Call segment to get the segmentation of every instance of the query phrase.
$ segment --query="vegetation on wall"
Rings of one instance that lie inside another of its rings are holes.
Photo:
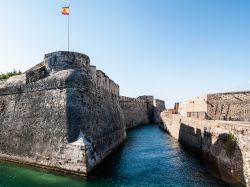
[[[233,156],[237,143],[237,139],[234,134],[231,133],[227,135],[227,138],[225,142],[224,147],[226,151],[227,156],[231,157],[232,156]]]
[[[0,75],[0,80],[7,79],[13,76],[22,74],[22,73],[19,69],[19,71],[14,70],[10,72],[2,73]]]

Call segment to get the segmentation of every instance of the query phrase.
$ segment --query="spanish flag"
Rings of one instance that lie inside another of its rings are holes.
[[[69,15],[70,13],[70,7],[69,6],[67,7],[62,7],[61,11],[62,15]]]

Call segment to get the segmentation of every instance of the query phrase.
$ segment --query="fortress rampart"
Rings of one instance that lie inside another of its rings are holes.
[[[161,117],[164,123],[163,128],[181,143],[202,156],[203,161],[212,174],[233,185],[234,186],[250,186],[250,124],[246,122],[219,121],[215,120],[205,120],[192,118],[166,112],[162,112]]]
[[[171,110],[162,112],[161,117],[164,123],[162,127],[170,134],[192,150],[201,155],[204,162],[212,174],[213,174],[234,186],[250,186],[250,91],[245,91],[243,92],[235,92],[211,94],[202,97],[198,97],[186,101],[180,104],[179,110],[179,114],[172,114]]]
[[[0,158],[20,163],[81,175],[87,175],[99,163],[119,145],[123,142],[126,137],[126,133],[123,114],[119,104],[119,86],[104,73],[95,67],[90,65],[89,57],[79,53],[59,51],[45,55],[44,61],[19,76],[12,77],[5,81],[1,81],[0,86],[0,150]]]

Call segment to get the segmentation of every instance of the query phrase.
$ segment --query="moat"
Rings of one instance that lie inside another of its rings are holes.
[[[58,186],[62,187],[95,186],[164,186],[170,187],[189,186],[199,186],[206,187],[211,186],[216,187],[229,185],[211,176],[203,165],[201,160],[193,154],[186,150],[174,139],[161,130],[155,125],[146,125],[128,131],[128,137],[125,143],[106,160],[96,170],[88,180],[77,177],[71,177],[47,172],[31,168],[20,167],[15,165],[3,162],[0,162],[0,187],[18,187],[22,186],[51,187]]]

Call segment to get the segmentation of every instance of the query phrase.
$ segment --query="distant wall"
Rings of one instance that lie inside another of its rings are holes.
[[[161,123],[162,121],[160,117],[160,113],[166,109],[165,106],[165,101],[157,99],[155,99],[153,103],[154,109],[154,116],[153,123]]]
[[[147,109],[148,113],[149,123],[154,123],[154,96],[148,95],[142,95],[144,96],[139,96],[138,99],[144,100],[147,104]]]
[[[245,122],[213,121],[215,120],[203,120],[185,117],[180,115],[173,115],[168,112],[162,112],[161,117],[164,123],[163,128],[170,134],[190,149],[202,156],[204,162],[212,174],[233,185],[234,186],[250,186],[250,124]]]
[[[220,120],[241,121],[250,121],[250,91],[246,91],[244,92],[238,92],[224,93],[212,94],[208,94],[207,99],[208,104],[207,107],[207,111],[208,117],[209,119]]]
[[[140,96],[137,98],[133,98],[122,96],[120,98],[120,104],[123,111],[125,122],[126,127],[127,129],[135,127],[142,124],[155,123],[160,123],[161,121],[160,116],[160,112],[161,112],[166,109],[165,108],[165,102],[161,100],[157,99],[156,98],[155,100],[153,96],[147,96],[143,95],[145,96]]]
[[[149,122],[148,112],[147,108],[147,104],[145,100],[137,99],[138,98],[133,98],[122,96],[120,98],[120,105],[122,109],[124,115],[124,119],[125,123],[127,129],[135,127],[139,125],[146,124],[150,123]]]

